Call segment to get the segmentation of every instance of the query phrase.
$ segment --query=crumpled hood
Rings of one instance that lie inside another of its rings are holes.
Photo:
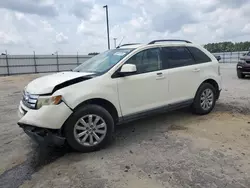
[[[91,78],[91,75],[95,75],[93,73],[75,72],[59,72],[61,73],[57,73],[49,75],[43,76],[32,81],[27,85],[26,90],[28,92],[31,94],[47,94],[52,93],[56,90],[80,82]]]

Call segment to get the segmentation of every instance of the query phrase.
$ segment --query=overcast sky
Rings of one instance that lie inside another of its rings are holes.
[[[0,53],[8,49],[8,54],[31,54],[34,50],[38,54],[50,54],[56,51],[60,54],[77,54],[85,54],[89,52],[101,52],[107,49],[105,10],[102,6],[107,4],[109,8],[111,47],[113,47],[113,37],[118,38],[118,44],[124,35],[124,43],[135,42],[140,42],[145,43],[155,39],[173,38],[186,39],[201,44],[212,42],[227,41],[243,41],[250,40],[250,0],[4,0],[0,0],[0,13],[1,17],[0,30]]]

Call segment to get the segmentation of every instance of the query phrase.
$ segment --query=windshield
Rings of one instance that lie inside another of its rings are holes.
[[[85,72],[102,73],[106,72],[116,64],[129,53],[134,49],[113,49],[104,52],[93,57],[84,62],[73,70],[75,72]]]

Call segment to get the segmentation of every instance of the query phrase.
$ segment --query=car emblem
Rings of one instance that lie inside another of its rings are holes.
[[[29,97],[27,94],[25,97],[25,101],[28,101]]]
[[[26,92],[24,92],[24,101],[28,101],[29,99],[29,94]]]

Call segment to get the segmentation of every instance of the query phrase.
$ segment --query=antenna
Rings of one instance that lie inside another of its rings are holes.
[[[114,42],[114,48],[116,48],[116,42],[117,38],[113,38]]]
[[[123,41],[125,37],[123,35],[123,37],[118,46],[119,47]]]

